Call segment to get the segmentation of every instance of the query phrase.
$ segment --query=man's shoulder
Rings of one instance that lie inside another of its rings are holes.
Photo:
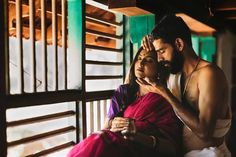
[[[218,84],[219,86],[218,82],[219,83],[223,86],[225,86],[227,84],[227,80],[225,75],[222,69],[215,64],[211,63],[208,63],[202,66],[198,69],[198,79],[199,77],[198,81],[202,81],[204,83],[208,82],[209,83],[211,82],[212,83],[214,82]]]
[[[204,77],[209,76],[215,76],[213,77],[220,76],[225,77],[225,75],[222,69],[215,64],[214,63],[204,62],[197,70],[199,74],[199,76],[206,76]]]

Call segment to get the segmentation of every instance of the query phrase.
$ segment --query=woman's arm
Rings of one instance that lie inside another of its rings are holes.
[[[111,129],[111,125],[113,124],[111,124],[113,119],[111,118],[106,118],[105,120],[104,129]]]

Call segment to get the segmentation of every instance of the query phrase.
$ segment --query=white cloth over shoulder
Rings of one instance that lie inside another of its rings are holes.
[[[225,136],[229,130],[231,126],[231,119],[217,119],[216,122],[215,131],[214,129],[213,137],[219,138]]]
[[[180,85],[181,77],[181,73],[176,73],[178,74],[170,74],[170,75],[167,81],[167,86],[168,88],[175,97],[180,101],[181,101],[181,83]]]
[[[184,155],[184,157],[231,157],[231,154],[226,145],[224,141],[224,143],[218,147],[213,147],[205,148],[201,150],[194,150],[189,152]]]

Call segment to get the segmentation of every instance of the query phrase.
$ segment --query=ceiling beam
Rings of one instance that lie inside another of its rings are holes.
[[[117,8],[132,7],[136,7],[136,0],[108,0],[108,8],[111,9]]]
[[[225,11],[232,10],[236,10],[236,1],[230,0],[232,1],[225,1],[222,3],[216,4],[215,10],[218,11]]]

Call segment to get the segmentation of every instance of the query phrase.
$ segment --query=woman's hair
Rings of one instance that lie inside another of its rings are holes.
[[[127,92],[125,92],[125,94],[123,98],[124,98],[123,102],[125,103],[125,107],[126,106],[134,101],[137,97],[137,93],[139,89],[139,86],[137,82],[136,81],[137,77],[136,79],[135,72],[135,63],[137,62],[139,54],[142,52],[143,48],[144,47],[140,47],[135,56],[133,62],[132,62],[128,73],[128,77],[126,79],[125,83],[127,87]]]
[[[137,93],[139,89],[139,85],[137,84],[136,79],[137,79],[135,75],[135,63],[137,62],[139,54],[142,52],[143,48],[144,47],[140,47],[134,58],[134,59],[130,67],[128,75],[126,79],[125,80],[125,88],[123,88],[123,92],[124,94],[121,106],[120,107],[120,112],[118,112],[116,116],[123,116],[124,109],[125,110],[128,106],[128,105],[135,101],[137,97]],[[157,79],[159,76],[159,81],[166,81],[166,72],[168,72],[164,70],[158,62],[157,63]],[[156,53],[155,51],[154,53]]]

